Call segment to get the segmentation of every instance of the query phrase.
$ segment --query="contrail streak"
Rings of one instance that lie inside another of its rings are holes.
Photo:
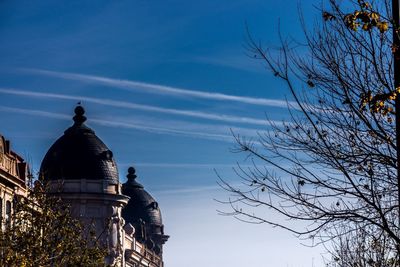
[[[285,108],[289,107],[296,109],[300,109],[297,103],[293,101],[289,101],[273,99],[238,96],[219,93],[200,91],[191,90],[162,85],[129,80],[117,79],[99,76],[72,73],[51,71],[38,69],[19,69],[20,71],[65,79],[104,85],[121,89],[130,90],[139,90],[151,93],[155,93],[169,95],[183,96],[222,101],[230,101],[256,105]]]
[[[91,123],[103,126],[119,128],[124,128],[141,130],[158,134],[181,135],[192,137],[222,141],[229,142],[234,142],[233,136],[228,135],[218,134],[198,132],[179,130],[167,128],[147,126],[112,120],[90,119]],[[0,106],[0,110],[6,112],[16,113],[23,114],[31,116],[37,116],[57,119],[68,120],[72,117],[65,114],[37,110],[16,108],[12,107]]]
[[[129,102],[104,99],[74,95],[70,95],[50,93],[27,91],[12,89],[0,88],[0,93],[6,94],[17,95],[28,97],[49,98],[68,100],[83,101],[91,103],[122,108],[141,110],[151,112],[165,113],[169,114],[186,116],[199,118],[204,119],[221,121],[238,123],[251,124],[261,125],[266,126],[267,124],[266,120],[244,117],[233,116],[229,115],[208,113],[196,111],[188,110],[183,110],[166,108],[147,105],[138,104]]]

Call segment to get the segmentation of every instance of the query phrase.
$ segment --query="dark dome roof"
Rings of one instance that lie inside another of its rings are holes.
[[[59,138],[50,148],[43,159],[40,170],[41,177],[45,180],[53,180],[88,179],[97,180],[101,179],[113,182],[118,183],[118,172],[112,153],[102,141],[96,136],[94,131],[87,127],[84,123],[87,119],[84,115],[84,110],[80,105],[75,108],[74,124],[64,132],[64,135]]]
[[[147,226],[159,226],[151,228],[153,232],[149,234],[163,234],[161,213],[158,204],[155,200],[144,188],[141,184],[136,181],[135,169],[131,166],[128,170],[128,176],[127,174],[128,181],[122,185],[122,194],[126,195],[130,197],[130,199],[127,205],[122,211],[122,216],[128,224],[129,223],[135,226],[142,220]]]

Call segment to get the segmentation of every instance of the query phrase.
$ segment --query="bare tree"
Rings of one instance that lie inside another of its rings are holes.
[[[360,228],[362,229],[357,229],[350,234],[342,235],[338,234],[339,237],[327,248],[330,253],[331,257],[328,262],[327,267],[394,267],[399,266],[399,262],[397,254],[396,245],[391,238],[389,238],[384,234],[376,235],[375,228]],[[342,232],[343,228],[338,230]]]
[[[224,213],[252,223],[266,223],[289,230],[300,237],[315,239],[316,243],[356,233],[358,229],[371,229],[375,236],[384,236],[399,249],[400,245],[399,218],[399,190],[397,165],[396,114],[395,103],[400,91],[394,84],[393,56],[400,48],[393,44],[392,34],[397,35],[397,27],[392,20],[390,1],[346,1],[328,0],[328,7],[321,9],[321,22],[311,31],[306,30],[304,19],[300,19],[305,30],[305,45],[281,38],[282,44],[279,52],[266,48],[249,34],[248,41],[248,50],[254,58],[260,59],[277,78],[285,82],[296,104],[288,105],[291,119],[282,126],[269,123],[273,130],[259,134],[258,140],[250,140],[236,135],[238,152],[246,153],[254,164],[252,168],[238,168],[237,173],[244,185],[238,187],[221,178],[221,186],[231,194],[226,202],[232,209]]]

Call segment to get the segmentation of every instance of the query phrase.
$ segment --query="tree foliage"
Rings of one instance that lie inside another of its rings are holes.
[[[282,45],[279,52],[266,48],[249,34],[248,41],[248,50],[254,58],[260,59],[275,76],[285,82],[296,104],[288,104],[291,118],[283,126],[270,123],[271,131],[260,133],[258,140],[250,140],[236,135],[237,151],[245,153],[255,165],[251,168],[238,168],[237,172],[244,186],[236,186],[221,178],[221,186],[232,194],[227,202],[232,210],[224,213],[252,223],[266,223],[289,230],[300,236],[322,242],[354,235],[361,229],[368,229],[368,240],[380,240],[382,236],[399,251],[400,244],[399,219],[399,188],[397,180],[397,153],[395,120],[396,116],[395,101],[400,90],[394,86],[393,55],[398,49],[393,43],[393,33],[398,34],[398,26],[392,22],[390,1],[346,1],[328,0],[328,6],[321,8],[321,22],[310,31],[306,30],[305,21],[301,19],[305,32],[305,46],[282,38]],[[266,213],[265,208],[271,212]]]
[[[88,228],[84,228],[79,221],[71,217],[68,208],[58,199],[47,195],[40,183],[37,183],[35,187],[29,190],[27,197],[15,197],[13,205],[13,212],[10,223],[3,226],[3,231],[0,232],[0,266],[92,266],[104,266],[104,259],[106,255],[106,250],[98,246],[95,233]]]

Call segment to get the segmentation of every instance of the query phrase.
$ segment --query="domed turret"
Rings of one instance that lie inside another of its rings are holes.
[[[109,251],[105,259],[107,265],[115,266],[124,254],[122,243],[123,234],[121,212],[122,208],[127,204],[129,197],[122,195],[119,181],[117,168],[112,153],[102,141],[96,136],[94,131],[83,124],[86,120],[84,108],[78,105],[75,109],[74,123],[49,149],[42,162],[40,173],[49,193],[58,195],[63,202],[68,205],[72,216],[79,219],[86,227],[90,227],[98,236],[99,243]]]
[[[158,254],[162,254],[162,245],[168,240],[168,236],[164,235],[164,228],[162,221],[161,212],[157,202],[155,200],[144,188],[141,184],[136,181],[137,176],[133,167],[129,167],[127,177],[128,181],[122,185],[122,194],[130,197],[128,203],[122,211],[122,216],[126,222],[131,224],[136,228],[135,235],[136,239],[146,244],[148,248],[152,249]]]
[[[85,111],[80,105],[75,108],[74,124],[64,132],[64,135],[59,138],[50,148],[44,158],[40,169],[41,177],[44,181],[55,180],[74,180],[78,179],[97,180],[106,180],[112,183],[118,183],[118,173],[116,164],[113,158],[113,154],[101,140],[96,136],[94,131],[85,125],[86,118],[84,115]]]

